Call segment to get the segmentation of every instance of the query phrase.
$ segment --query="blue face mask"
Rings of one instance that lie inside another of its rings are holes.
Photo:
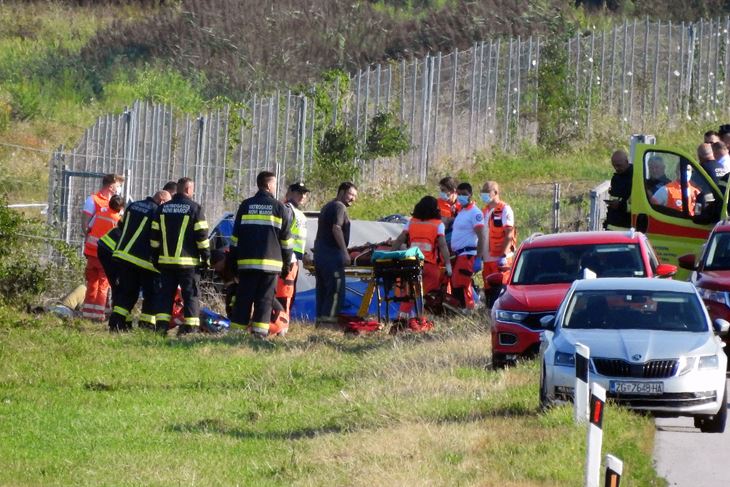
[[[486,204],[488,204],[492,201],[492,197],[490,193],[486,193],[482,192],[483,193],[480,193],[482,201]]]
[[[463,195],[458,195],[457,197],[457,201],[463,206],[464,206],[468,205],[470,200],[469,196]]]
[[[440,198],[445,201],[449,201],[450,199],[449,194],[445,192],[441,191],[439,194]]]

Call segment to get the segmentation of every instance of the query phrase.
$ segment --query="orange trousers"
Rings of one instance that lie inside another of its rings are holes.
[[[107,296],[109,288],[109,283],[100,261],[97,256],[87,256],[87,263],[85,271],[86,286],[87,286],[85,297],[81,309],[82,317],[96,321],[105,321],[105,314],[107,306]]]
[[[290,314],[291,309],[290,309],[294,299],[296,283],[299,269],[298,262],[295,262],[290,271],[285,278],[278,277],[275,294],[276,299],[280,302],[287,316]]]
[[[474,290],[472,284],[472,280],[475,256],[471,255],[458,255],[455,260],[451,279],[452,295],[460,300],[463,307],[467,309],[474,309],[475,305],[474,296]]]
[[[506,285],[509,280],[510,274],[511,272],[512,258],[507,258],[507,265],[510,269],[502,271],[497,267],[497,261],[483,261],[482,273],[483,281],[484,281],[483,288],[487,291],[490,287],[487,282],[487,278],[490,274],[497,273],[502,273],[502,283]]]

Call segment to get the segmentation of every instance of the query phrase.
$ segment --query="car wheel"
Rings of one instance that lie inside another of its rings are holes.
[[[539,393],[540,409],[544,411],[550,408],[552,405],[551,401],[548,399],[546,387],[545,383],[546,381],[545,377],[546,377],[545,367],[543,363],[541,368],[540,385]]]
[[[492,368],[495,370],[503,369],[507,366],[507,362],[505,354],[494,352],[492,352]]]
[[[725,429],[727,418],[727,387],[722,399],[722,403],[719,411],[715,415],[699,418],[695,418],[695,425],[704,433],[723,433]],[[700,419],[699,426],[698,423],[697,419]]]

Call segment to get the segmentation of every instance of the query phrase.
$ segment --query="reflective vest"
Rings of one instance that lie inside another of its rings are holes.
[[[454,218],[461,208],[461,205],[457,202],[446,201],[441,198],[437,198],[438,203],[438,207],[442,218]]]
[[[298,259],[302,259],[306,249],[305,250],[307,236],[306,219],[306,215],[292,203],[288,203],[287,207],[291,209],[293,213],[293,217],[291,229],[291,236],[293,240],[293,251]]]
[[[115,226],[122,216],[120,212],[115,212],[108,207],[109,200],[97,193],[92,196],[95,206],[94,214],[89,222],[89,232],[85,240],[84,253],[87,256],[98,257],[98,240],[102,237]]]
[[[439,255],[438,250],[438,226],[442,223],[440,219],[421,220],[413,217],[409,223],[408,232],[411,247],[418,247],[425,257],[425,261],[434,264],[438,262]]]
[[[681,183],[675,180],[665,185],[667,192],[667,200],[665,206],[681,212],[683,210],[682,205],[682,198]],[[692,185],[688,185],[688,211],[690,216],[694,216],[695,208],[696,198],[700,190]]]
[[[505,228],[503,218],[504,208],[507,206],[505,202],[500,201],[495,208],[490,210],[486,205],[483,210],[486,219],[488,217],[489,241],[489,255],[495,257],[500,257],[503,255],[514,251],[516,247],[516,232],[512,231],[512,237],[510,246],[504,251]]]

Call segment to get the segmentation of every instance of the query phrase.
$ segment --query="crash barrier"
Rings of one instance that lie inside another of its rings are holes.
[[[589,387],[589,367],[590,351],[588,347],[580,343],[576,343],[575,361],[576,379],[574,393],[574,419],[576,423],[585,423],[588,419]]]
[[[585,487],[598,487],[600,473],[603,432],[602,426],[606,399],[606,391],[601,385],[589,382],[590,348],[580,343],[575,344],[575,356],[576,379],[574,393],[574,418],[576,423],[584,423],[588,420],[585,474]],[[605,487],[618,487],[623,466],[623,462],[611,455],[606,455]]]
[[[619,487],[623,466],[623,462],[619,459],[612,455],[607,454],[605,458],[605,463],[606,467],[604,481],[604,487]]]
[[[585,473],[585,487],[598,487],[599,483],[601,456],[603,433],[602,427],[606,396],[606,392],[604,388],[596,383],[591,383],[590,415],[587,433],[587,443]]]

